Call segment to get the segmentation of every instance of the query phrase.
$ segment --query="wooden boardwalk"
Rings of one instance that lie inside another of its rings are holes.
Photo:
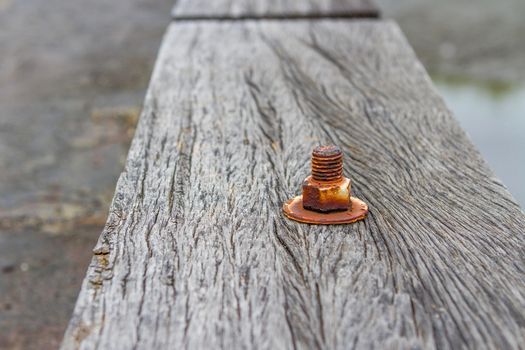
[[[321,19],[234,21],[176,21],[170,25],[161,48],[127,164],[119,180],[106,227],[99,240],[62,347],[66,349],[167,349],[171,348],[278,349],[523,349],[525,342],[525,215],[499,180],[495,178],[434,89],[429,78],[395,23],[381,20]],[[370,205],[369,218],[353,225],[331,226],[304,225],[283,218],[281,204],[300,191],[300,184],[309,171],[310,151],[318,144],[338,144],[345,153],[346,175],[353,179],[353,191]]]
[[[178,0],[172,11],[173,17],[178,20],[213,19],[273,19],[316,18],[344,18],[375,17],[379,17],[379,11],[372,0],[293,0],[291,1],[275,0]]]

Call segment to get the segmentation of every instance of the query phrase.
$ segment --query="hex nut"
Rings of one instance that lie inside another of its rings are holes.
[[[320,212],[344,211],[351,209],[351,180],[343,177],[340,181],[327,183],[314,180],[312,176],[308,176],[304,181],[302,186],[303,204],[304,209]]]
[[[351,180],[343,176],[343,154],[339,147],[332,145],[316,147],[312,152],[311,161],[311,175],[304,180],[302,188],[302,195],[294,197],[283,204],[283,212],[286,217],[301,223],[326,225],[331,224],[348,224],[364,219],[368,213],[368,205],[361,200],[351,196]]]

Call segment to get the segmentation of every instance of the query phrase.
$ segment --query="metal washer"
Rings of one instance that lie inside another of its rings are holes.
[[[326,213],[322,213],[309,210],[303,208],[302,194],[286,202],[283,206],[283,211],[286,217],[293,220],[303,223],[328,225],[329,224],[349,224],[364,219],[368,213],[368,205],[361,200],[355,197],[351,197],[351,201],[352,205],[350,210]]]

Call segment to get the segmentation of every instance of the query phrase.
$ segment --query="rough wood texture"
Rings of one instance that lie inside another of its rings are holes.
[[[63,349],[259,348],[263,349],[432,348],[447,349],[520,349],[525,345],[524,215],[502,184],[495,178],[435,92],[426,73],[394,23],[373,21],[213,22],[172,23],[163,44],[125,171],[119,180],[108,222],[99,240],[63,344]],[[281,213],[282,202],[300,192],[300,184],[309,171],[309,154],[315,145],[331,143],[342,146],[346,157],[346,176],[353,178],[354,192],[370,205],[370,216],[362,223],[339,226],[312,226],[288,221]]]
[[[379,11],[373,0],[261,0],[178,0],[172,11],[173,17],[179,19],[208,19],[212,18],[216,19],[263,18],[306,18],[329,17],[379,17]]]

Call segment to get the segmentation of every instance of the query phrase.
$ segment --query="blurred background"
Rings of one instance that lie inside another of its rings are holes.
[[[88,2],[76,0],[0,0],[0,349],[53,349],[58,346],[70,316],[95,243],[103,227],[118,175],[121,171],[140,111],[141,105],[162,36],[170,20],[170,10],[175,0],[92,0]],[[397,21],[434,80],[438,90],[496,174],[508,187],[518,202],[525,206],[525,54],[525,0],[439,0],[377,0],[384,16]]]

